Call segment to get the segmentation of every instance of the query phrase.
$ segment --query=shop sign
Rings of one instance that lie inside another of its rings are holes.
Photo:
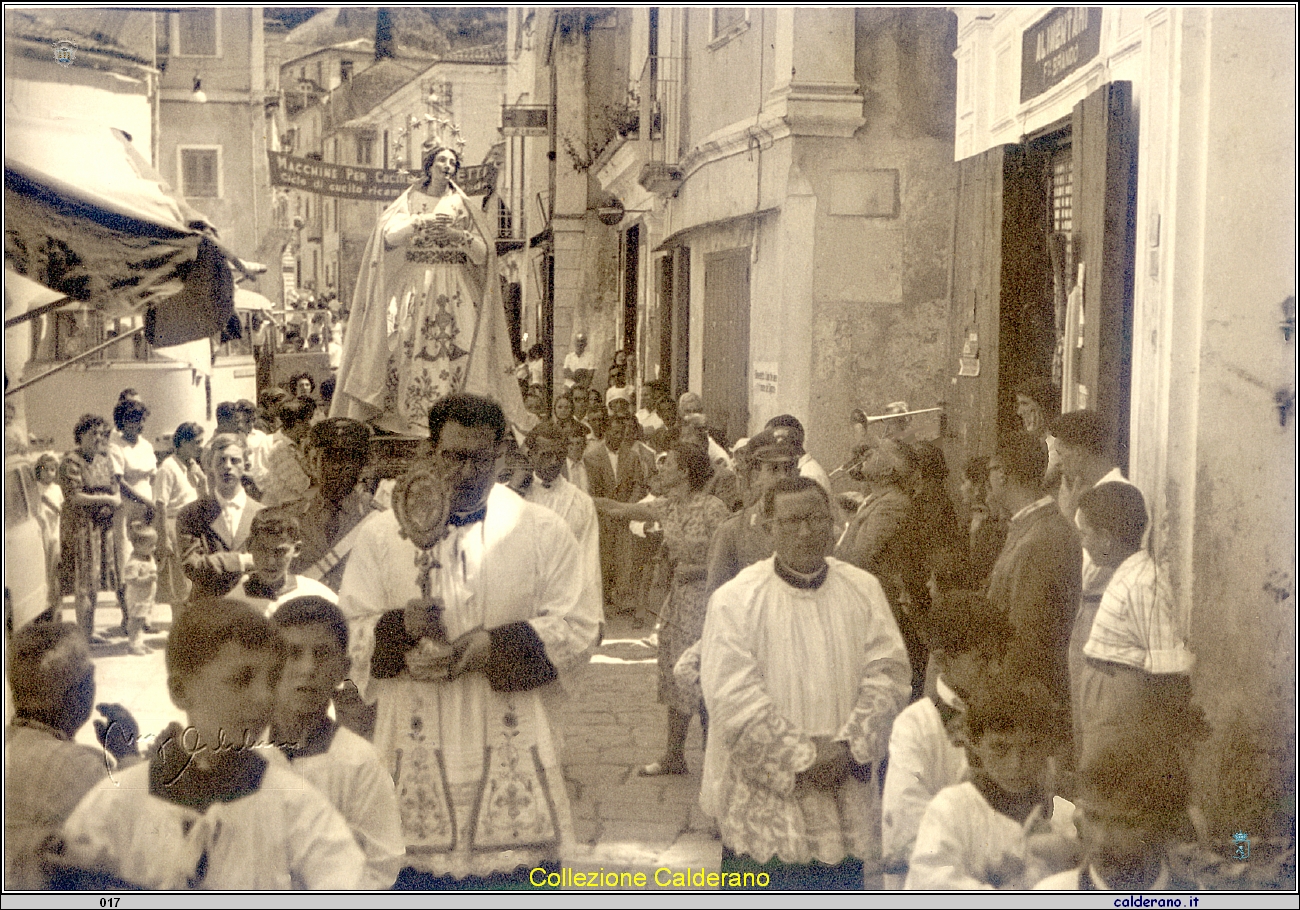
[[[1097,56],[1100,46],[1102,8],[1078,8],[1069,7],[1054,9],[1038,22],[1023,32],[1020,101],[1025,102],[1039,95],[1062,81],[1069,75]]]

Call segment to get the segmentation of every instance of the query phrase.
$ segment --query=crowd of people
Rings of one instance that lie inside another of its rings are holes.
[[[573,830],[563,773],[565,746],[550,709],[619,611],[658,642],[659,698],[668,711],[666,748],[637,769],[644,776],[687,774],[686,734],[697,715],[706,741],[699,802],[722,838],[722,875],[765,872],[774,888],[1181,889],[1191,887],[1169,861],[1168,844],[1193,835],[1186,762],[1201,723],[1191,703],[1188,622],[1146,547],[1147,503],[1108,457],[1103,423],[1088,410],[1057,416],[1026,390],[1023,429],[963,466],[958,502],[950,498],[946,459],[935,443],[865,432],[837,482],[806,452],[803,422],[784,414],[732,447],[711,430],[700,396],[639,383],[621,351],[602,393],[582,335],[549,410],[523,364],[532,426],[512,426],[492,399],[451,393],[427,408],[429,445],[398,484],[374,476],[368,424],[322,416],[307,384],[218,405],[215,435],[184,422],[161,462],[141,435],[149,408],[127,389],[108,422],[92,414],[77,421],[75,450],[37,465],[57,531],[58,576],[48,617],[15,633],[8,666],[16,713],[7,743],[6,880],[27,887],[452,889],[519,886],[536,867],[554,871]],[[95,603],[100,591],[116,591],[131,653],[169,605],[167,692],[186,717],[139,755],[133,719],[115,705],[95,727],[113,762],[72,740],[94,706]],[[63,593],[73,594],[76,624],[61,623]],[[294,773],[313,786],[285,786]]]

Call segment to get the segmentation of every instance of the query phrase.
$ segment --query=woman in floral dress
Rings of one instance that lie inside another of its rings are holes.
[[[59,481],[64,497],[61,526],[63,569],[72,578],[77,622],[91,644],[104,644],[104,639],[94,633],[94,614],[98,591],[117,589],[116,569],[117,563],[113,528],[115,514],[121,506],[121,495],[108,448],[110,432],[106,420],[88,413],[80,418],[74,428],[75,449],[66,454],[59,467]]]
[[[658,644],[659,700],[669,706],[668,741],[663,758],[640,769],[642,776],[687,773],[684,751],[690,718],[702,708],[696,695],[675,684],[672,670],[683,652],[699,640],[703,630],[707,602],[706,581],[706,558],[714,531],[732,515],[722,501],[703,491],[713,471],[706,451],[690,443],[680,441],[672,446],[653,486],[658,498],[651,502],[625,504],[601,498],[595,500],[598,509],[616,520],[658,522],[662,527],[672,575],[669,593],[661,612]]]

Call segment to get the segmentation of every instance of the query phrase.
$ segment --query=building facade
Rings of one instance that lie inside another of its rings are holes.
[[[511,101],[525,94],[550,111],[546,206],[547,230],[536,233],[554,262],[539,285],[553,319],[554,361],[561,362],[576,331],[585,330],[597,355],[599,383],[615,349],[633,347],[640,381],[661,380],[675,393],[701,391],[714,428],[734,442],[779,413],[794,413],[809,426],[808,450],[825,463],[843,462],[851,446],[850,412],[858,406],[879,414],[888,402],[905,399],[915,407],[935,406],[942,397],[955,170],[951,158],[955,17],[944,10],[620,9],[593,11],[517,11],[510,23]],[[519,182],[535,187],[544,173],[534,151]]]
[[[1153,553],[1192,619],[1193,687],[1212,727],[1211,740],[1198,750],[1196,799],[1217,839],[1242,830],[1272,835],[1294,824],[1295,600],[1295,330],[1295,9],[987,7],[958,9],[956,145],[959,179],[954,285],[949,321],[949,428],[957,447],[970,454],[990,452],[999,434],[1015,428],[1014,391],[1027,379],[1053,382],[1065,411],[1089,407],[1108,418],[1113,454],[1148,497]]]

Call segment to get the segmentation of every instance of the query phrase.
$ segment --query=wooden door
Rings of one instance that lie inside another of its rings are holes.
[[[1096,90],[1075,107],[1072,120],[1076,175],[1075,242],[1083,269],[1083,323],[1080,378],[1088,390],[1087,405],[1104,419],[1116,462],[1126,471],[1128,463],[1135,246],[1137,137],[1133,124],[1131,82],[1112,82]]]
[[[702,358],[702,395],[711,426],[722,432],[729,444],[748,433],[749,315],[749,249],[743,248],[706,255],[704,265],[704,332]]]

